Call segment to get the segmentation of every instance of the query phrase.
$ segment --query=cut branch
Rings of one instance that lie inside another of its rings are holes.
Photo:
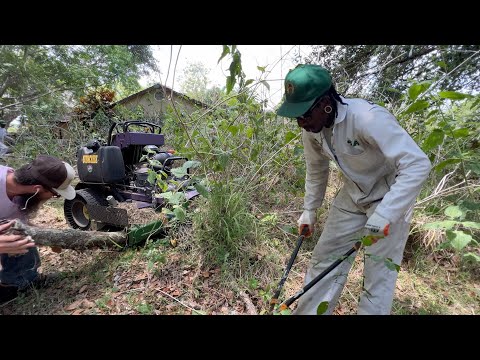
[[[124,231],[114,232],[88,231],[84,231],[76,229],[62,229],[40,228],[27,225],[17,219],[11,229],[19,231],[32,237],[36,245],[47,246],[51,246],[70,249],[82,250],[96,248],[113,248],[111,247],[124,248],[127,244],[128,236]]]

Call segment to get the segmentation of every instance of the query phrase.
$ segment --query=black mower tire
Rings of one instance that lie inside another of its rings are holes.
[[[76,191],[76,197],[71,200],[65,200],[64,205],[64,213],[66,221],[72,228],[87,231],[92,230],[92,222],[88,214],[88,211],[85,205],[90,204],[104,206],[108,206],[107,200],[103,198],[100,193],[92,189],[82,189]],[[97,227],[96,230],[106,230],[107,225],[105,224],[97,223]]]

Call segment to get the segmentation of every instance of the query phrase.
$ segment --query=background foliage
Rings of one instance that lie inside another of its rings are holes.
[[[209,108],[181,116],[172,105],[162,122],[167,143],[179,153],[200,162],[193,172],[210,191],[204,193],[196,210],[184,209],[181,222],[191,225],[192,245],[205,266],[220,266],[233,289],[252,285],[266,298],[281,270],[286,253],[292,248],[296,230],[295,222],[301,210],[304,187],[305,168],[299,127],[295,123],[265,109],[265,100],[258,95],[258,88],[270,86],[261,78],[266,68],[258,67],[258,78],[247,78],[243,72],[241,54],[235,45],[219,46],[219,59],[231,59],[224,88],[208,88],[208,70],[200,63],[192,63],[181,76],[180,88],[188,95],[208,104]],[[480,47],[473,45],[361,45],[351,46],[312,46],[306,53],[296,55],[296,61],[320,64],[331,70],[338,89],[349,97],[365,97],[389,109],[430,158],[433,169],[417,201],[409,244],[450,263],[477,276],[480,248],[478,237],[480,225],[479,210],[480,173],[479,70]],[[13,114],[23,114],[28,121],[17,137],[16,151],[20,162],[42,152],[57,155],[73,162],[76,147],[95,136],[102,137],[112,120],[141,118],[143,113],[122,110],[116,119],[110,112],[112,101],[126,96],[139,89],[137,79],[141,73],[156,68],[148,46],[1,46],[0,50],[0,105],[4,118],[11,119]],[[58,141],[56,120],[75,108],[76,117],[69,125],[74,139]],[[318,217],[323,217],[329,205],[326,201]],[[332,195],[339,185],[331,182],[329,191]]]

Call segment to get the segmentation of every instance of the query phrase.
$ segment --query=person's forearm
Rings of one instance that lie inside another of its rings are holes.
[[[326,190],[327,185],[328,181],[329,171],[329,160],[324,160],[318,164],[314,167],[307,165],[307,172],[305,184],[304,209],[307,210],[315,210],[319,208],[322,204]]]

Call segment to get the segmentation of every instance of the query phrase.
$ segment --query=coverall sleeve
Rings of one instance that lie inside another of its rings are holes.
[[[420,191],[425,180],[426,180],[431,169],[431,164],[428,158],[411,137],[400,125],[394,116],[385,109],[382,108],[371,110],[367,117],[367,121],[362,122],[362,131],[364,139],[371,144],[378,147],[384,155],[387,161],[394,165],[396,170],[396,175],[395,182],[391,187],[375,210],[379,214],[391,222],[395,222],[405,215],[413,204]]]
[[[306,177],[305,186],[304,209],[307,210],[315,210],[319,208],[323,202],[329,175],[329,158],[323,155],[321,145],[317,143],[315,139],[304,130],[302,128],[302,137],[304,148],[304,153],[306,164]]]

